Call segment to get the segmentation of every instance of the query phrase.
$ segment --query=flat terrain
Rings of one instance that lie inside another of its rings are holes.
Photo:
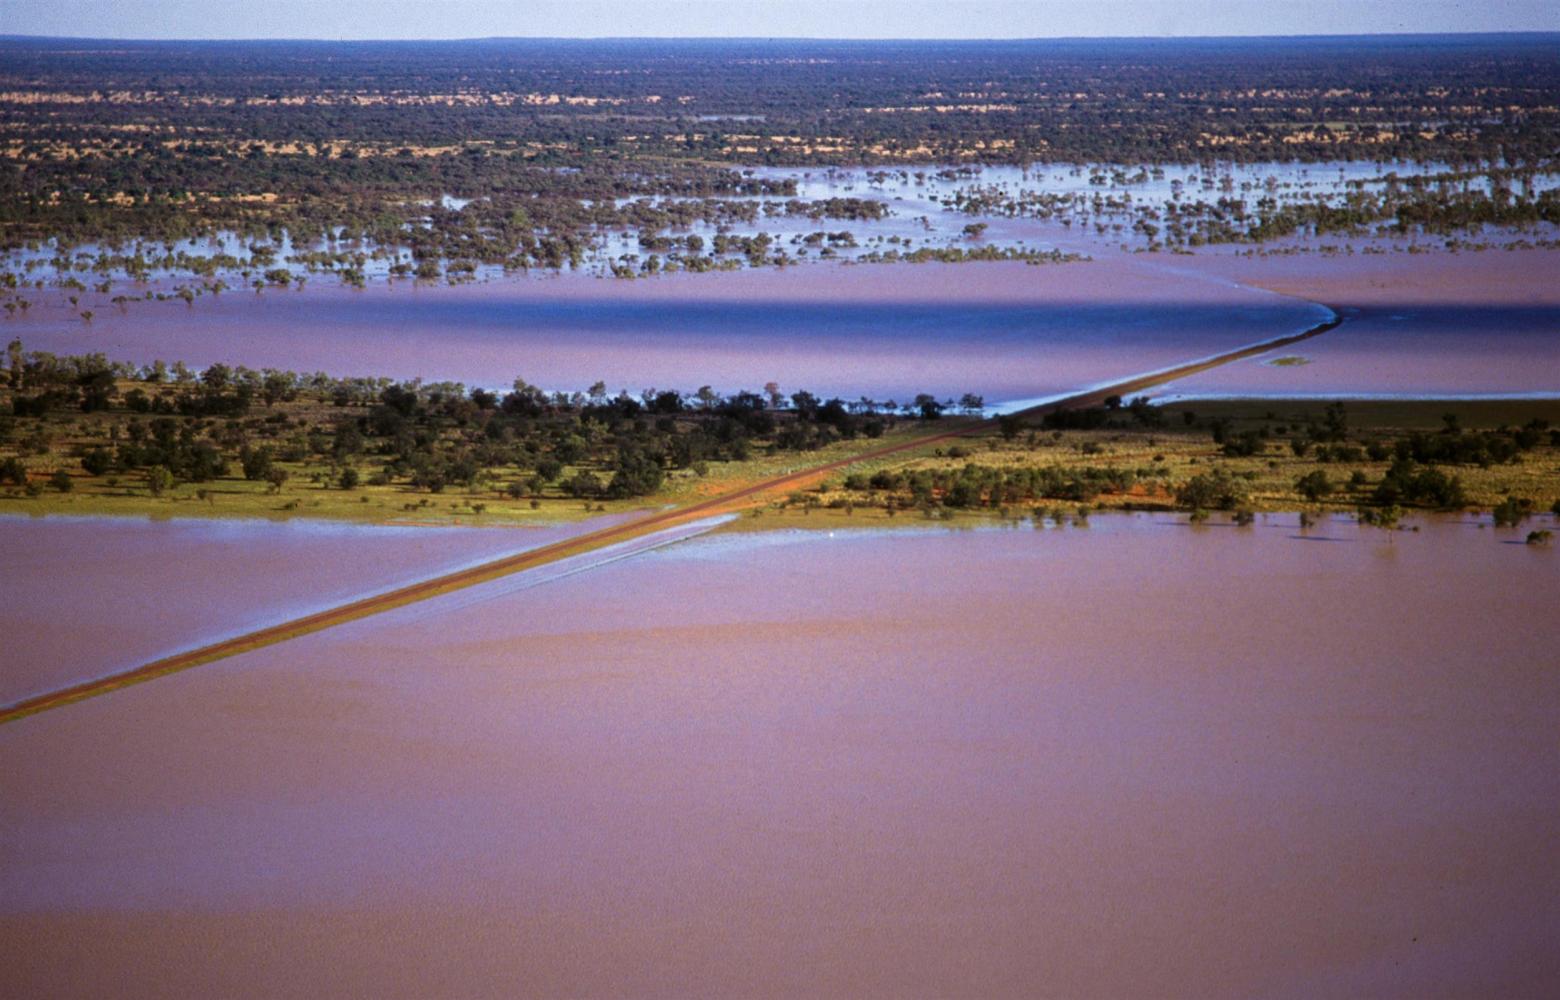
[[[0,632],[22,638],[0,661],[0,703],[7,704],[142,663],[178,650],[301,616],[324,606],[333,606],[401,584],[556,541],[581,528],[563,524],[507,529],[391,527],[296,519],[285,522],[128,518],[25,517],[0,517],[0,545],[6,554],[6,571],[0,575]]]
[[[449,43],[156,43],[0,38],[0,655],[0,993],[31,997],[607,996],[1550,997],[1559,978],[1560,633],[1553,611],[1560,525],[1560,35],[967,42],[492,40]]]
[[[1560,885],[1549,859],[1559,774],[1552,735],[1559,720],[1550,607],[1555,553],[1469,522],[1429,519],[1418,533],[1384,533],[1339,521],[1301,533],[1290,519],[1198,528],[1141,515],[1095,519],[1088,528],[763,535],[696,540],[534,587],[525,574],[1,727],[0,820],[7,831],[0,909],[10,987],[31,996],[213,994],[283,996],[366,990],[389,997],[501,990],[528,994],[959,995],[1329,995],[1542,996],[1554,978]]]

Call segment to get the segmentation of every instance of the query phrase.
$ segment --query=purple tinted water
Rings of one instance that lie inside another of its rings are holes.
[[[1552,595],[1557,553],[1469,522],[1426,520],[1420,533],[1386,534],[1336,522],[1304,534],[1278,517],[1244,529],[1145,517],[1097,517],[1088,528],[708,537],[529,588],[516,577],[0,727],[0,937],[12,942],[7,985],[22,994],[255,995],[1034,995],[1541,995],[1557,974],[1560,708]]]
[[[1016,264],[841,266],[665,278],[631,283],[590,280],[519,280],[464,287],[375,287],[360,292],[311,288],[301,292],[235,292],[194,303],[153,303],[103,311],[90,324],[40,308],[3,328],[30,348],[73,353],[94,350],[142,364],[158,358],[201,366],[217,361],[290,370],[454,380],[503,387],[519,376],[550,389],[579,390],[603,379],[610,389],[679,388],[757,389],[774,380],[784,389],[903,400],[916,392],[982,394],[992,401],[1054,394],[1294,332],[1315,322],[1320,310],[1309,304],[1221,281],[1197,281],[1117,262],[1039,267]]]

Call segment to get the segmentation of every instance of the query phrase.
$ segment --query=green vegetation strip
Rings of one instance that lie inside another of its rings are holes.
[[[161,677],[540,566],[735,507],[753,497],[800,484],[850,466],[930,446],[944,441],[993,429],[996,420],[982,420],[954,428],[874,448],[840,459],[771,478],[687,506],[650,513],[640,518],[414,584],[158,660],[127,671],[26,699],[0,709],[0,725]],[[1036,416],[1072,407],[1095,406],[1112,396],[1128,394],[1320,335],[1343,322],[1336,317],[1303,332],[1153,374],[1141,376],[1025,410],[1019,416]]]

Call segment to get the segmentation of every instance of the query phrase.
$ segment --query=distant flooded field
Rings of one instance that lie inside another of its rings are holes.
[[[1161,391],[1179,395],[1418,395],[1423,396],[1560,395],[1560,250],[1527,249],[1458,253],[1303,254],[1243,258],[1227,252],[1186,255],[1112,253],[1093,261],[1035,266],[1013,262],[823,265],[713,274],[681,274],[630,282],[583,278],[513,278],[457,287],[400,282],[359,290],[311,286],[303,290],[231,291],[215,298],[103,307],[88,324],[63,305],[45,303],[0,324],[0,333],[33,349],[65,354],[100,351],[117,360],[184,362],[198,368],[215,362],[347,375],[381,375],[506,388],[517,376],[551,390],[580,391],[600,380],[612,391],[711,386],[726,393],[776,382],[785,390],[903,402],[923,391],[954,398],[973,391],[994,405],[1050,397],[1298,332],[1341,310],[1347,322],[1299,352],[1308,363],[1274,367],[1261,358],[1210,371]]]
[[[1300,256],[1248,259],[1204,257],[1183,266],[1195,273],[1228,278],[1338,307],[1347,321],[1331,333],[1281,353],[1300,363],[1274,365],[1272,355],[1224,366],[1168,385],[1161,392],[1173,395],[1267,396],[1388,396],[1453,398],[1463,396],[1560,396],[1560,251],[1491,251],[1481,253],[1405,255]]]
[[[33,349],[65,353],[95,351],[143,364],[158,358],[203,366],[217,361],[292,370],[461,381],[505,388],[518,376],[549,389],[582,390],[599,380],[637,395],[644,388],[755,390],[774,380],[785,390],[906,401],[916,393],[981,394],[992,402],[1056,394],[1296,332],[1327,316],[1318,306],[1224,281],[1195,280],[1119,261],[1040,266],[1015,263],[829,266],[721,274],[679,275],[643,282],[523,279],[454,288],[403,283],[352,291],[337,288],[231,293],[193,303],[146,303],[104,310],[88,326],[66,311],[44,309],[0,327]]]
[[[1088,528],[714,534],[543,583],[521,575],[0,727],[0,918],[11,988],[27,995],[306,994],[455,995],[494,990],[557,995],[1539,995],[1559,976],[1560,872],[1553,863],[1560,781],[1560,676],[1553,670],[1555,553],[1469,520],[1423,519],[1420,532],[1383,533],[1340,521],[1303,532],[1282,517],[1241,528],[1146,516],[1096,517]],[[75,620],[85,629],[120,612],[86,607]]]

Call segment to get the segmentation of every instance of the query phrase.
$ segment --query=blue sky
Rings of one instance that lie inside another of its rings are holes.
[[[202,0],[0,0],[0,33],[135,38],[447,38],[505,36],[705,36],[864,38],[990,38],[1080,36],[1315,34],[1404,32],[1560,30],[1560,3],[1555,0],[1065,0],[265,0],[261,2]]]

